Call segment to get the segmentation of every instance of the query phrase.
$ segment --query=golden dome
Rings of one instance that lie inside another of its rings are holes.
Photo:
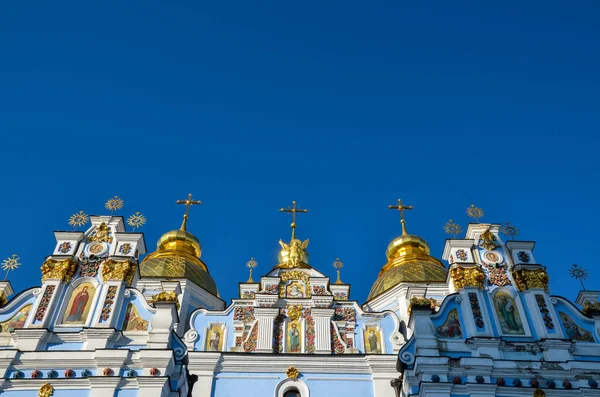
[[[403,234],[392,241],[388,246],[386,252],[386,256],[388,260],[379,273],[378,278],[373,285],[368,297],[368,300],[387,291],[400,283],[419,283],[446,282],[447,270],[440,261],[430,255],[430,248],[425,240],[417,236],[408,234],[405,227],[404,221],[402,220]]]
[[[170,278],[186,278],[203,288],[217,297],[218,293],[216,285],[209,273],[206,264],[200,259],[201,253],[201,246],[199,240],[193,235],[185,230],[185,220],[182,229],[170,231],[161,236],[157,243],[157,250],[147,255],[140,265],[140,277]]]

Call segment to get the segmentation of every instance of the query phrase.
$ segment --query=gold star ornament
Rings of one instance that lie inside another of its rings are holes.
[[[4,260],[3,261],[2,269],[6,271],[6,274],[4,280],[6,280],[9,271],[12,271],[17,269],[21,264],[19,261],[21,259],[16,255],[18,254],[14,254],[10,257]]]
[[[468,216],[476,220],[477,223],[479,223],[479,219],[483,217],[484,216],[484,212],[480,207],[476,207],[473,203],[471,206],[467,208],[466,212]]]
[[[123,208],[124,202],[120,197],[116,196],[114,196],[114,197],[108,200],[105,204],[105,208],[111,211],[111,215],[115,210]]]
[[[460,225],[455,222],[451,219],[444,225],[444,230],[446,234],[453,236],[455,239],[462,231],[462,229]]]
[[[82,210],[77,213],[73,214],[69,219],[69,225],[74,227],[74,230],[88,223],[89,219],[88,215],[83,211]]]
[[[146,218],[142,213],[138,212],[136,212],[136,213],[130,216],[127,220],[127,224],[132,227],[134,232],[136,228],[138,228],[142,226],[146,223]]]

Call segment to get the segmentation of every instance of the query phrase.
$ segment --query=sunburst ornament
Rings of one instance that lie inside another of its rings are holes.
[[[572,278],[579,280],[582,286],[582,289],[585,290],[585,288],[582,280],[584,280],[588,278],[588,274],[586,269],[583,268],[576,264],[573,264],[569,269],[569,274],[570,274]]]
[[[455,238],[460,234],[461,234],[462,230],[461,226],[455,222],[451,219],[449,220],[448,220],[444,226],[444,230],[446,234],[453,236]]]
[[[252,257],[246,264],[246,265],[249,270],[249,279],[246,281],[249,283],[254,282],[253,278],[252,277],[253,270],[258,264],[258,262]]]
[[[69,219],[69,225],[74,227],[74,230],[77,230],[77,228],[82,226],[88,223],[89,219],[88,215],[82,210],[79,211],[79,212],[72,215]]]
[[[108,200],[105,204],[105,208],[111,211],[111,216],[115,210],[123,208],[124,202],[120,197],[116,196],[114,196],[114,197]]]
[[[132,227],[134,232],[136,228],[138,228],[142,226],[146,223],[146,218],[142,213],[138,212],[136,212],[136,213],[130,216],[127,220],[127,224]]]
[[[4,280],[6,280],[9,272],[15,270],[22,264],[18,261],[20,260],[19,256],[16,255],[18,254],[14,254],[10,257],[4,260],[3,261],[2,269],[6,271],[6,274]]]
[[[344,265],[340,258],[336,258],[332,265],[336,270],[337,274],[337,279],[335,283],[338,284],[342,284],[341,277],[341,269],[342,269]]]
[[[484,216],[484,212],[480,207],[476,207],[473,203],[471,206],[467,208],[466,212],[468,216],[476,220],[477,223],[479,223],[479,219],[483,217]]]
[[[519,231],[515,226],[509,225],[511,224],[507,221],[503,227],[502,226],[501,232],[502,234],[515,240],[515,236],[519,235]]]

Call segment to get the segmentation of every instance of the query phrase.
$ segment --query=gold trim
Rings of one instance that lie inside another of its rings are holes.
[[[289,305],[291,306],[287,306],[287,314],[291,321],[296,321],[302,316],[303,306],[301,305]]]
[[[548,291],[549,276],[545,270],[537,268],[539,269],[526,269],[514,270],[512,274],[517,286],[519,291],[523,291],[528,290],[534,288],[540,288],[544,289]]]
[[[87,239],[87,243],[94,242],[98,242],[102,243],[103,242],[112,243],[113,239],[111,235],[111,230],[104,221],[102,222]]]
[[[533,392],[533,397],[546,397],[546,394],[542,389],[538,388]]]
[[[466,287],[472,287],[483,288],[485,276],[482,270],[478,267],[473,267],[467,268],[460,266],[458,266],[450,269],[450,274],[456,290],[462,289]]]
[[[126,282],[129,285],[133,279],[135,272],[136,264],[127,260],[123,261],[118,261],[111,259],[103,263],[102,270],[102,277],[103,281],[112,280],[117,280]]]
[[[71,259],[61,260],[49,259],[41,265],[42,278],[42,282],[51,279],[57,279],[62,281],[69,282],[75,273],[77,268],[77,265],[75,261]]]
[[[53,386],[48,383],[42,385],[39,390],[38,393],[38,397],[49,397],[53,395],[54,390]]]
[[[178,310],[179,308],[179,303],[177,294],[173,291],[168,292],[164,291],[157,294],[152,297],[152,300],[154,303],[159,302],[175,302]]]
[[[288,378],[292,379],[296,379],[300,377],[300,372],[294,366],[290,366],[286,371],[286,374]]]
[[[279,292],[279,296],[283,298],[285,295],[285,291],[286,283],[291,280],[300,280],[304,282],[306,287],[305,292],[305,297],[309,299],[312,295],[312,289],[310,283],[310,274],[301,271],[296,270],[292,271],[288,271],[278,276],[281,278]]]

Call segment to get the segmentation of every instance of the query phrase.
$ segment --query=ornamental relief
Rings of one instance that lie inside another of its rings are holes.
[[[103,263],[102,270],[102,277],[103,281],[112,280],[124,281],[129,285],[133,279],[135,274],[136,264],[132,262],[128,261],[118,261],[111,259]]]
[[[531,270],[527,269],[522,269],[513,271],[513,277],[519,290],[523,291],[534,288],[541,288],[548,291],[548,287],[549,277],[546,271],[542,269],[535,269]]]
[[[51,279],[57,279],[63,281],[69,282],[77,270],[77,266],[76,262],[71,259],[59,260],[50,259],[43,263],[41,268],[42,276],[42,282]]]
[[[450,274],[454,284],[455,289],[462,289],[466,287],[471,287],[482,288],[484,283],[485,276],[482,270],[478,267],[465,268],[460,266],[456,266],[450,270]]]

